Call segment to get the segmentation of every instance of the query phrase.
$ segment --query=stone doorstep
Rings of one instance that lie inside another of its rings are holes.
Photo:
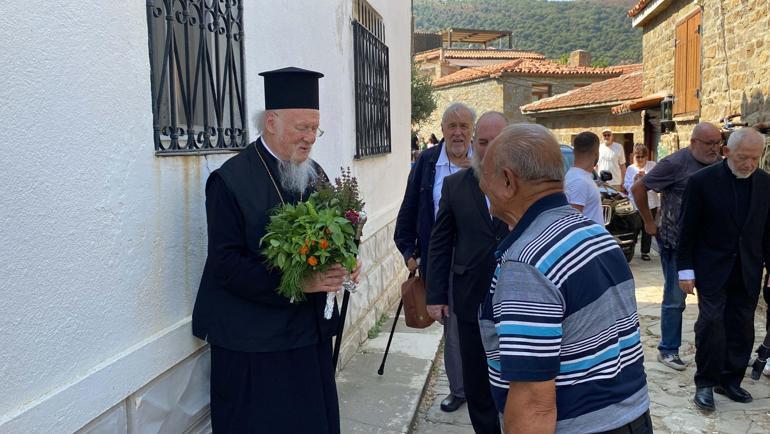
[[[409,431],[415,419],[442,338],[443,328],[437,323],[425,329],[412,329],[405,327],[403,314],[399,319],[382,377],[377,374],[392,326],[392,318],[384,325],[380,334],[374,339],[366,341],[359,350],[338,374],[337,381],[342,429],[342,433],[405,433]]]

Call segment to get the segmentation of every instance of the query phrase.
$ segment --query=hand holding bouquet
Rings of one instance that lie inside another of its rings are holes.
[[[323,273],[332,274],[338,263],[351,274],[357,267],[358,240],[366,217],[362,210],[364,204],[360,199],[356,179],[350,175],[350,169],[342,169],[342,178],[336,178],[334,184],[324,183],[304,202],[300,202],[295,205],[286,204],[278,208],[270,220],[266,235],[262,238],[263,252],[271,266],[280,270],[283,274],[277,292],[295,302],[304,300],[307,284],[313,277],[314,273]],[[331,318],[335,293],[328,292],[325,318]]]

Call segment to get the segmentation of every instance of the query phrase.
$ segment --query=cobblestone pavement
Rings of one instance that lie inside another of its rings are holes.
[[[640,261],[637,255],[631,264],[636,282],[642,339],[645,349],[645,364],[651,401],[651,412],[656,433],[770,433],[770,379],[763,376],[759,381],[753,381],[747,376],[742,385],[754,396],[754,402],[747,404],[735,403],[720,395],[715,395],[717,411],[710,415],[700,413],[692,401],[694,390],[693,376],[695,369],[693,362],[684,372],[674,371],[657,362],[657,344],[659,340],[660,303],[662,299],[662,277],[658,257],[654,255],[651,262]],[[465,405],[453,413],[443,413],[438,405],[448,392],[446,376],[443,370],[443,361],[438,359],[421,404],[412,432],[422,434],[445,433],[473,433]],[[697,300],[689,295],[684,316],[682,356],[687,362],[694,359],[694,336],[693,327],[697,314]],[[764,338],[764,304],[761,300],[755,319],[758,341]]]

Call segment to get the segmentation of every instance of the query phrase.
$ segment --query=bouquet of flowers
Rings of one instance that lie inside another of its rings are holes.
[[[325,271],[334,264],[339,263],[350,272],[354,271],[357,265],[358,243],[366,216],[362,209],[364,204],[360,199],[357,180],[348,169],[342,169],[341,178],[335,178],[334,183],[322,182],[316,191],[305,201],[295,204],[284,204],[271,216],[266,235],[262,238],[263,252],[271,267],[279,269],[283,274],[277,292],[294,302],[306,299],[301,285],[312,273]],[[335,293],[328,293],[325,314],[326,319],[331,318]]]

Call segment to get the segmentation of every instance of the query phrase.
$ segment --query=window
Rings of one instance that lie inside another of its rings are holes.
[[[552,96],[552,86],[549,84],[532,84],[532,102],[545,98]]]
[[[243,12],[242,0],[215,1],[203,0],[174,1],[170,0],[147,0],[147,11],[150,57],[154,145],[157,155],[186,154],[241,149],[248,144],[245,97],[245,84],[243,80],[244,60],[242,56],[243,32],[242,22]]]
[[[385,43],[384,24],[380,15],[364,0],[355,0],[353,27],[354,51],[356,130],[356,159],[372,156],[391,153],[391,132],[389,78],[389,51]]]
[[[700,90],[701,80],[700,74],[701,58],[701,11],[698,10],[676,25],[675,52],[674,97],[673,114],[678,115],[698,112],[699,107]]]

